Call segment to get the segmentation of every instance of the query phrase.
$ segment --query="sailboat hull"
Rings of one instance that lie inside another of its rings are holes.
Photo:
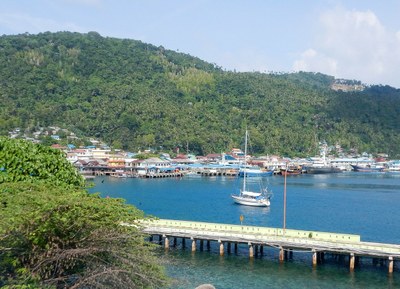
[[[270,203],[269,199],[257,199],[239,196],[233,195],[230,197],[232,197],[235,203],[242,205],[258,207],[266,207],[270,206]]]

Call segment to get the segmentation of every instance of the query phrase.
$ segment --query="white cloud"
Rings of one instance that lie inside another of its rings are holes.
[[[47,19],[43,18],[33,17],[29,15],[20,13],[14,13],[4,14],[0,13],[0,26],[4,27],[12,33],[23,33],[27,32],[32,33],[38,33],[48,31],[54,32],[57,31],[74,31],[81,32],[85,30],[74,23],[64,22],[58,22],[51,19]],[[26,31],[27,27],[29,27],[29,31]]]
[[[334,59],[320,53],[313,49],[309,49],[301,54],[301,59],[295,61],[292,68],[296,71],[310,71],[323,72],[330,75],[336,75],[337,71],[337,61]]]
[[[366,83],[375,84],[387,84],[400,87],[400,81],[397,76],[400,71],[400,32],[390,32],[383,26],[375,14],[370,11],[349,11],[339,8],[321,14],[320,23],[320,28],[316,40],[315,46],[302,53],[292,66],[294,70],[312,71],[325,73],[341,78],[356,79]]]

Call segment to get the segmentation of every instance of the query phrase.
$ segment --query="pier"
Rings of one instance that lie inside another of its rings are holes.
[[[181,172],[162,172],[157,173],[151,172],[152,173],[147,173],[144,175],[139,175],[139,177],[152,178],[159,178],[176,177],[182,177],[185,175]]]
[[[279,261],[284,262],[287,258],[288,252],[292,257],[294,251],[302,251],[311,253],[312,266],[315,266],[324,259],[325,254],[331,254],[336,255],[340,259],[348,257],[349,270],[353,271],[359,258],[364,257],[372,258],[374,264],[381,263],[387,264],[389,274],[393,273],[395,260],[400,260],[400,245],[368,242],[361,242],[360,235],[323,232],[252,226],[173,220],[161,219],[143,222],[143,231],[149,235],[152,241],[154,236],[158,236],[158,242],[164,245],[165,249],[169,248],[171,238],[176,246],[177,238],[182,238],[182,247],[185,248],[186,240],[191,240],[191,249],[194,253],[199,245],[201,251],[205,242],[208,249],[210,248],[210,242],[217,242],[219,246],[219,251],[221,256],[225,254],[225,250],[229,255],[231,252],[231,246],[233,243],[235,252],[237,252],[238,244],[245,244],[248,248],[249,257],[252,258],[260,252],[262,255],[264,247],[271,247],[279,250]]]
[[[219,169],[206,169],[199,172],[197,172],[203,176],[231,176],[235,177],[239,175],[239,171],[234,169],[226,169],[223,168]]]

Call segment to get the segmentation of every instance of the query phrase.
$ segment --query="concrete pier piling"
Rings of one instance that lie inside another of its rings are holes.
[[[196,250],[196,240],[192,238],[192,252],[195,252]]]
[[[313,267],[317,266],[317,251],[313,250],[312,257],[312,263]]]
[[[252,258],[254,257],[254,246],[250,243],[248,244],[249,248],[249,257]]]
[[[165,249],[169,249],[169,240],[167,236],[166,235],[162,236],[164,237],[164,247]]]
[[[393,273],[394,265],[394,261],[392,256],[389,256],[388,259],[388,273],[391,274]]]
[[[279,257],[279,261],[282,262],[284,262],[285,258],[284,250],[281,246],[280,248]]]
[[[220,256],[223,256],[224,254],[224,243],[222,241],[218,241],[220,242]]]
[[[353,252],[352,254],[351,252],[350,257],[349,263],[350,271],[354,271],[355,265],[355,257]]]

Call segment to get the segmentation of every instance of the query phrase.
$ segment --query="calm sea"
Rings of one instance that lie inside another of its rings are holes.
[[[171,288],[193,288],[204,283],[212,283],[217,289],[241,288],[400,288],[400,266],[396,266],[393,276],[388,276],[386,266],[374,266],[371,259],[364,258],[354,272],[350,274],[346,261],[340,262],[328,257],[323,265],[318,265],[315,269],[311,265],[311,253],[294,252],[293,258],[280,265],[278,259],[278,251],[271,248],[265,250],[263,255],[250,260],[247,255],[247,247],[240,247],[238,254],[220,256],[217,246],[212,247],[211,252],[205,251],[192,254],[189,249],[183,250],[179,245],[166,252],[160,250],[160,254],[166,267],[167,272],[174,280]],[[330,232],[360,234],[362,241],[368,241],[400,244],[400,173],[360,173],[350,172],[340,174],[291,176],[287,178],[286,196],[287,194],[286,227],[290,229],[318,230]],[[102,196],[119,197],[136,206],[147,214],[163,218],[236,224],[240,224],[240,215],[244,216],[243,225],[283,227],[283,206],[284,178],[280,176],[262,178],[263,185],[267,185],[273,192],[271,208],[254,208],[234,204],[230,197],[232,193],[238,193],[241,183],[241,178],[219,177],[197,177],[152,179],[97,177],[94,181],[95,185],[91,192],[100,192]],[[259,180],[249,179],[250,186],[259,186]]]

